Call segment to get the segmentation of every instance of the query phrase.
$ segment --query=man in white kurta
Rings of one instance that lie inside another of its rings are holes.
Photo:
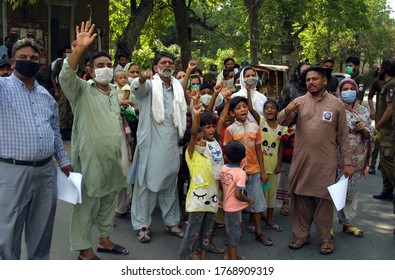
[[[137,144],[133,162],[127,178],[128,183],[134,184],[132,203],[132,225],[135,230],[139,230],[139,242],[150,242],[150,234],[151,216],[158,200],[162,214],[162,218],[166,226],[165,232],[183,238],[183,233],[179,227],[179,208],[177,192],[177,178],[180,163],[178,141],[184,134],[186,123],[186,104],[180,83],[172,77],[174,66],[174,59],[171,54],[164,52],[158,54],[154,61],[154,70],[158,72],[152,79],[147,79],[149,75],[145,70],[139,79],[135,79],[131,86],[131,92],[135,95],[140,107],[139,123],[137,133]]]

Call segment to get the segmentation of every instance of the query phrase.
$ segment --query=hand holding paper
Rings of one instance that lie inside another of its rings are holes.
[[[338,182],[328,187],[328,190],[336,208],[338,212],[339,211],[344,208],[346,200],[347,191],[348,183],[349,178],[347,178],[343,175]]]
[[[80,203],[82,202],[81,193],[81,188],[82,174],[80,173],[70,172],[70,174],[68,178],[60,169],[61,168],[57,168],[57,181],[58,195],[58,199],[74,204]]]

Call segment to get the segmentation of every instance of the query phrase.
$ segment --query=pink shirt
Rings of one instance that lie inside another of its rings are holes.
[[[236,212],[240,211],[248,206],[249,203],[238,200],[235,196],[236,188],[243,190],[245,189],[246,182],[247,176],[244,170],[237,166],[229,165],[231,164],[227,164],[222,167],[220,175],[220,179],[223,187],[223,207],[224,211],[229,212]]]

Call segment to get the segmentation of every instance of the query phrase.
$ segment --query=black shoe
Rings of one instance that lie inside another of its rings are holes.
[[[382,200],[393,201],[393,197],[394,198],[392,194],[384,193],[383,192],[377,195],[373,195],[373,198],[376,199]]]
[[[375,167],[370,167],[368,171],[369,174],[376,174]]]

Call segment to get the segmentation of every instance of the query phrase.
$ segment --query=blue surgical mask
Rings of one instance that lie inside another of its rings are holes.
[[[349,104],[354,102],[356,100],[357,94],[355,90],[345,90],[347,91],[342,91],[341,94],[342,98],[344,101],[345,102]]]
[[[200,85],[199,84],[195,84],[191,86],[191,89],[195,89],[196,90],[200,88]]]

